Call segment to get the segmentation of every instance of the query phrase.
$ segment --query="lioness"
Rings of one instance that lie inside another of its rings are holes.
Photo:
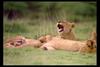
[[[76,39],[74,34],[72,30],[74,28],[75,24],[73,23],[71,23],[67,21],[60,21],[57,23],[57,27],[59,35],[55,36],[48,35],[42,36],[39,38],[37,39],[39,40],[43,43],[45,43],[51,40],[52,40],[53,37],[57,37],[65,39],[75,40]]]
[[[95,52],[96,48],[96,45],[94,45],[94,41],[90,40],[88,40],[85,42],[77,41],[65,39],[54,37],[52,40],[46,43],[40,47],[41,49],[48,50],[61,50],[74,51],[87,52]]]
[[[61,20],[63,21],[59,21],[57,24],[57,26],[58,32],[60,37],[64,39],[76,40],[75,36],[72,29],[74,28],[75,24],[64,20]]]
[[[5,45],[6,46],[8,47],[11,46],[9,47],[14,46],[19,46],[25,43],[26,41],[25,40],[26,38],[22,36],[15,36],[17,37],[13,37],[6,40]]]
[[[8,47],[22,47],[27,46],[40,47],[42,44],[39,40],[31,39],[26,38],[22,36],[17,36],[12,38],[11,38],[6,41],[5,46]]]

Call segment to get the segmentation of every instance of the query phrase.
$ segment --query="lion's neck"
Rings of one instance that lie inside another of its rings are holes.
[[[61,38],[74,40],[75,38],[74,34],[72,33],[74,32],[69,32],[71,33],[60,33]]]

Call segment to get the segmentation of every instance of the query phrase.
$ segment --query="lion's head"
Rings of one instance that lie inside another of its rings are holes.
[[[70,33],[74,27],[75,25],[75,24],[64,20],[62,21],[58,21],[57,26],[57,28],[59,33],[64,33],[62,32],[66,33]]]

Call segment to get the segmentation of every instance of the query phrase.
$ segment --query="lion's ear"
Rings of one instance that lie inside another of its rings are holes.
[[[75,26],[75,23],[71,23],[72,28],[76,27]]]

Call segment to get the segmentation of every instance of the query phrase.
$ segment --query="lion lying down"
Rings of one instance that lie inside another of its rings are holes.
[[[96,50],[96,45],[93,44],[95,43],[91,40],[88,40],[85,42],[76,41],[64,39],[60,38],[54,37],[52,40],[46,43],[40,47],[41,49],[48,50],[61,50],[74,51],[85,52],[89,52],[89,53],[97,51]]]
[[[6,47],[19,47],[17,48],[27,46],[40,47],[42,44],[39,40],[31,39],[26,38],[22,36],[17,36],[12,38],[11,38],[6,41],[5,46]]]

